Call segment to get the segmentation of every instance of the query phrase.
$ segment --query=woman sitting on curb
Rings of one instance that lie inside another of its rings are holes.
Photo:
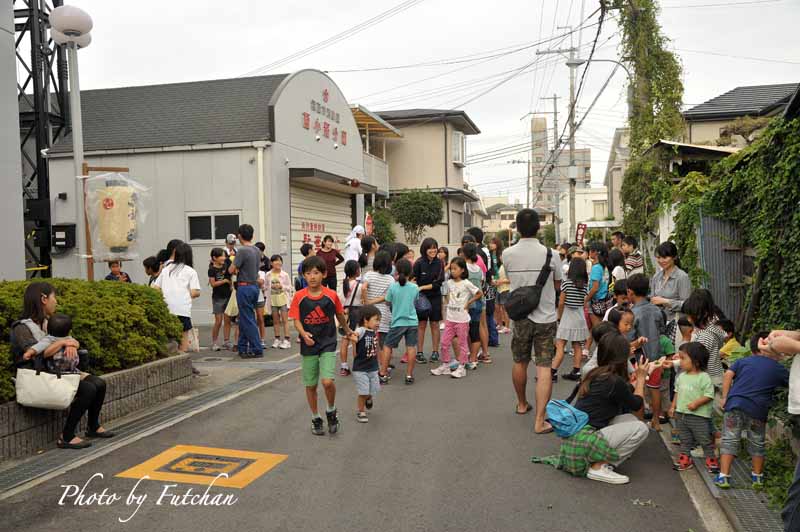
[[[576,408],[588,414],[588,422],[580,431],[562,441],[559,456],[531,459],[537,463],[546,463],[576,476],[584,476],[590,479],[611,484],[625,484],[629,482],[629,478],[616,472],[615,468],[632,456],[648,437],[648,427],[641,419],[644,402],[643,398],[645,384],[650,366],[648,362],[639,363],[634,372],[634,387],[631,386],[628,371],[628,361],[630,354],[630,343],[618,332],[609,332],[600,339],[597,352],[598,366],[586,375],[581,383]]]
[[[47,321],[56,311],[57,301],[54,287],[48,283],[38,282],[29,285],[24,294],[24,306],[22,319],[13,326],[12,333],[13,342],[11,348],[15,366],[19,368],[34,369],[34,356],[52,357],[63,349],[65,359],[77,360],[79,344],[73,339],[56,340],[39,355],[33,355],[30,348],[47,335]],[[88,447],[92,444],[74,435],[78,424],[84,413],[88,410],[88,424],[86,435],[91,438],[109,438],[115,435],[100,426],[100,412],[103,405],[106,389],[105,381],[97,376],[81,373],[81,380],[74,400],[71,406],[60,438],[57,443],[59,448],[80,449]]]

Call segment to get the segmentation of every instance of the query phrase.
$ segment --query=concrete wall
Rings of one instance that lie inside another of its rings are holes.
[[[453,126],[449,124],[443,125],[439,120],[420,125],[414,124],[406,126],[397,126],[404,135],[400,142],[389,142],[386,146],[391,190],[425,188],[425,187],[440,188],[444,187],[463,188],[463,168],[452,163]],[[445,138],[445,126],[447,132],[447,156],[443,152]],[[445,181],[445,163],[447,167],[447,178]]]
[[[25,263],[21,161],[16,78],[15,36],[13,14],[13,2],[3,2],[0,8],[0,82],[0,186],[3,192],[0,202],[3,229],[0,233],[0,249],[4,250],[5,260],[0,261],[0,279],[5,280],[25,279]]]
[[[143,227],[139,228],[139,260],[124,263],[124,269],[135,283],[145,283],[147,279],[140,261],[165,247],[168,241],[175,238],[188,241],[188,215],[192,213],[212,212],[225,212],[240,213],[240,223],[249,223],[256,226],[258,215],[255,148],[222,149],[92,156],[85,157],[90,166],[120,166],[130,168],[129,177],[150,188],[149,214]],[[74,181],[71,157],[50,159],[51,185],[51,196],[55,198],[61,191],[68,194],[67,201],[55,200],[53,223],[75,222]],[[210,305],[211,290],[206,279],[208,259],[212,247],[222,245],[222,241],[211,243],[193,243],[194,265],[200,277],[202,290],[200,299],[194,301],[193,316],[198,323],[211,322]],[[54,277],[79,277],[79,270],[75,250],[53,260]],[[98,263],[95,267],[95,279],[101,279],[109,272],[106,264]]]
[[[688,142],[693,144],[714,143],[720,138],[720,134],[722,129],[732,121],[711,121],[707,122],[687,122],[687,132]]]
[[[191,361],[189,355],[184,354],[157,361],[138,367],[109,374],[102,377],[107,383],[107,391],[101,415],[101,423],[105,424],[110,421],[159,404],[190,391],[192,384]],[[21,407],[15,401],[0,405],[0,463],[9,459],[30,455],[54,446],[61,433],[68,411],[56,411]],[[86,428],[86,415],[79,425],[78,434],[82,434]]]

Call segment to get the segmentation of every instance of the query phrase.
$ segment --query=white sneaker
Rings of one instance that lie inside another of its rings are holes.
[[[587,478],[597,481],[617,485],[626,484],[630,481],[628,477],[615,472],[609,464],[605,464],[598,469],[594,469],[590,467],[587,474]]]
[[[478,368],[478,363],[476,362],[471,362],[466,365],[466,367],[467,369],[472,370],[477,370]],[[464,367],[462,366],[461,366],[459,367]]]
[[[449,374],[451,377],[456,379],[465,377],[466,375],[466,370],[464,366],[463,365],[459,365],[457,369]]]
[[[436,376],[449,375],[451,374],[451,369],[450,371],[449,363],[443,363],[438,367],[430,370],[431,374]]]
[[[289,340],[285,339],[280,343],[280,349],[290,349],[291,347],[291,343]]]
[[[213,344],[211,350],[216,352],[221,350],[220,346],[216,344]]]
[[[281,340],[278,338],[276,338],[272,344],[272,348],[275,349],[279,348],[281,345]]]

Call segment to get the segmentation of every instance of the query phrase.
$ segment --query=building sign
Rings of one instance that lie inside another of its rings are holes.
[[[341,141],[341,145],[347,145],[347,131],[338,129],[341,117],[339,112],[327,106],[330,95],[328,89],[324,89],[322,93],[322,102],[312,99],[310,103],[310,112],[302,112],[302,124],[304,129],[309,130],[313,129],[315,134],[328,139],[332,139],[334,143]]]
[[[301,229],[304,231],[325,232],[325,224],[321,223],[311,222],[301,222]]]
[[[322,248],[322,236],[325,232],[325,224],[323,223],[302,221],[301,224],[301,228],[303,232],[303,243],[312,243],[317,251]]]

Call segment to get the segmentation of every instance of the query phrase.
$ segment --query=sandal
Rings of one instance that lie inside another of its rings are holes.
[[[90,438],[112,438],[116,435],[114,432],[106,430],[102,432],[90,431],[87,430],[85,434]]]
[[[519,415],[524,415],[533,410],[533,407],[528,402],[526,408],[525,412],[520,412],[520,411],[515,409],[515,413]]]
[[[65,442],[60,439],[57,442],[57,447],[63,449],[73,449],[77,450],[84,449],[91,446],[91,442],[83,440],[78,443],[73,443]]]

